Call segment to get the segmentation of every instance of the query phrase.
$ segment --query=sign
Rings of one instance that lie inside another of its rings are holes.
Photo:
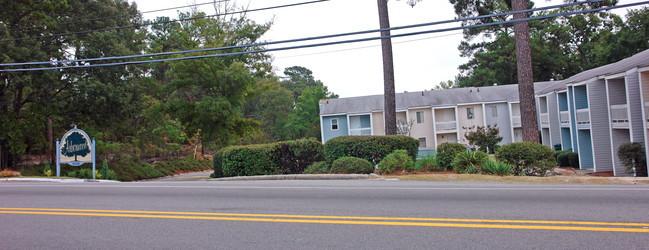
[[[68,164],[74,166],[79,166],[85,163],[93,163],[93,179],[95,179],[95,139],[91,141],[88,135],[83,130],[77,129],[76,124],[75,127],[64,134],[60,141],[57,139],[56,145],[57,155],[56,154],[57,162],[57,177],[60,177],[60,164]]]

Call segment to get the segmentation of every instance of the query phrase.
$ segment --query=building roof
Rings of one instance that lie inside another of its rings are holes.
[[[404,110],[409,108],[454,106],[460,104],[478,103],[487,102],[519,102],[518,85],[513,84],[509,85],[460,88],[414,92],[396,93],[396,110]],[[630,69],[635,68],[640,68],[649,66],[649,49],[617,62],[582,72],[564,80],[540,82],[534,83],[535,87],[535,95],[541,95],[560,90],[565,90],[567,84],[579,83],[596,77],[612,75],[625,72]],[[384,102],[383,95],[366,96],[343,98],[324,100],[320,101],[320,115],[344,114],[367,113],[378,111],[382,111],[384,107]]]
[[[606,65],[588,70],[582,72],[568,78],[563,81],[567,84],[579,83],[596,77],[613,75],[626,72],[628,70],[635,68],[640,68],[649,66],[649,49],[632,56],[611,64]]]

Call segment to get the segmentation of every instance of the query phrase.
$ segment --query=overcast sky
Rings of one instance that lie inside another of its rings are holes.
[[[321,80],[331,91],[343,97],[383,94],[383,76],[380,40],[364,42],[286,51],[273,52],[273,66],[277,75],[282,76],[284,68],[292,66],[302,66],[312,70],[315,78]],[[266,41],[273,41],[375,29],[379,28],[377,0],[333,0],[299,6],[248,13],[248,17],[260,23],[274,21],[270,31],[262,39]],[[397,92],[426,90],[432,88],[441,81],[452,80],[459,73],[458,66],[466,62],[466,58],[460,57],[457,47],[462,39],[461,31],[419,35],[392,39],[393,46],[395,77],[395,87]],[[446,0],[425,0],[420,2],[413,8],[406,4],[406,0],[398,1],[388,1],[391,27],[453,19],[455,16],[453,6]],[[146,11],[205,2],[210,0],[161,1],[157,0],[135,0],[140,11]],[[274,1],[250,0],[235,0],[238,5],[253,9],[309,1],[307,0],[278,0]],[[424,30],[438,29],[444,27],[456,27],[460,24],[450,24],[442,26],[430,26],[422,28],[393,31],[392,34],[407,33]],[[177,18],[176,10],[145,14],[146,20],[164,15]],[[336,41],[378,36],[378,34],[338,38],[325,41]],[[561,0],[547,1],[535,1],[539,7],[551,4],[561,4]],[[214,10],[208,5],[200,9],[208,14],[215,14]],[[618,4],[639,2],[642,0],[620,0]],[[288,46],[297,44],[272,45],[271,48]],[[318,39],[305,44],[325,42]],[[621,10],[618,14],[626,12]]]

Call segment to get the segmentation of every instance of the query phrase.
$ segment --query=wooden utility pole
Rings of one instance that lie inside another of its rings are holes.
[[[531,60],[529,36],[529,30],[528,21],[523,22],[517,22],[514,24],[516,51],[517,63],[518,83],[520,107],[522,130],[523,141],[530,142],[540,142],[539,135],[534,89],[533,76]],[[527,0],[512,0],[512,7],[514,11],[524,10],[527,9]],[[514,14],[514,20],[527,18],[527,13]]]
[[[383,64],[384,82],[384,113],[385,135],[397,135],[396,122],[395,86],[394,79],[393,59],[391,39],[389,38],[381,39]],[[382,29],[386,29],[390,28],[388,11],[387,0],[378,0],[378,7],[380,27]],[[380,32],[381,37],[385,37],[390,36],[390,30],[385,30]]]

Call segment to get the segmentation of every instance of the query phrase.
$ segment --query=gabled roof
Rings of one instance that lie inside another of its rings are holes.
[[[588,70],[582,72],[568,78],[563,81],[567,84],[579,83],[596,77],[613,75],[626,72],[628,70],[635,68],[640,68],[649,66],[649,49],[632,56],[611,64],[606,65]]]
[[[518,85],[513,84],[509,85],[495,86],[461,88],[413,92],[399,93],[395,94],[396,110],[404,110],[409,108],[453,106],[460,104],[491,102],[515,102],[519,101],[518,92]],[[612,75],[625,72],[630,69],[635,68],[640,68],[649,66],[649,49],[635,55],[617,62],[582,72],[564,80],[541,82],[534,83],[535,87],[535,95],[541,95],[560,90],[565,90],[567,84],[579,83],[596,77]],[[320,103],[320,114],[324,115],[341,114],[368,113],[376,111],[382,111],[384,107],[384,102],[383,95],[366,96],[323,100]]]

